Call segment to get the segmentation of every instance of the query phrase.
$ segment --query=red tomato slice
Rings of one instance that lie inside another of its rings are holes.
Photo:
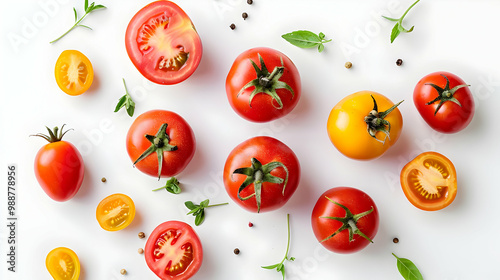
[[[181,221],[168,221],[157,226],[149,237],[145,247],[145,256],[148,267],[159,277],[163,280],[183,280],[188,279],[194,275],[201,267],[203,256],[203,252],[201,243],[197,235],[191,226]]]
[[[125,40],[127,53],[135,66],[144,77],[155,83],[168,85],[169,84],[175,84],[183,81],[193,74],[200,62],[202,55],[202,46],[200,38],[187,14],[178,6],[174,3],[169,1],[156,1],[142,8],[131,20],[127,28]]]

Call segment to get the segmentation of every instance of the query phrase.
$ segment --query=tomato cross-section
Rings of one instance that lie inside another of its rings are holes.
[[[421,154],[411,161],[402,169],[400,181],[404,193],[410,202],[419,209],[430,211],[439,210],[449,205],[455,198],[457,191],[457,179],[455,167],[449,159],[439,153],[433,152],[426,152]]]

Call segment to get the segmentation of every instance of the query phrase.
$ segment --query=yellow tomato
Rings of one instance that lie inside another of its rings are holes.
[[[46,258],[46,265],[47,269],[53,278],[55,280],[78,280],[80,273],[80,263],[78,257],[75,252],[68,248],[62,247],[58,247],[49,252]]]
[[[360,91],[344,98],[332,109],[327,122],[327,130],[331,141],[334,145],[341,153],[350,158],[360,160],[367,160],[379,157],[387,151],[399,138],[403,123],[402,116],[397,107],[401,102],[396,105],[386,97],[378,93],[369,91]]]
[[[96,216],[97,220],[102,228],[108,231],[117,231],[123,229],[129,225],[133,221],[135,214],[135,207],[134,203],[132,199],[126,195],[117,193],[109,196],[105,198],[98,204],[96,212]]]
[[[70,95],[79,95],[88,90],[92,83],[94,74],[91,62],[84,54],[76,50],[66,50],[61,53],[56,63],[55,70],[55,75],[56,81],[61,90]]]

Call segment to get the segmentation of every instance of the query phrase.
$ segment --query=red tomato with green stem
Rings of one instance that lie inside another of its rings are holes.
[[[364,248],[372,242],[378,230],[379,222],[379,216],[377,207],[371,197],[364,192],[358,189],[347,187],[337,187],[328,190],[320,196],[312,212],[311,220],[313,231],[317,239],[326,249],[338,253],[354,253]]]
[[[171,177],[176,175],[185,169],[195,154],[196,142],[193,131],[187,122],[179,115],[173,112],[164,110],[152,110],[139,115],[131,126],[126,137],[126,145],[129,156],[139,170],[151,176],[164,177]]]
[[[226,190],[233,201],[245,209],[251,212],[264,212],[274,210],[283,206],[291,197],[295,191],[299,183],[300,177],[300,165],[298,159],[293,151],[283,143],[275,138],[263,136],[259,136],[247,140],[240,144],[232,150],[227,159],[224,168],[223,179]]]
[[[284,54],[276,50],[269,48],[260,47],[250,49],[240,54],[234,62],[226,78],[226,92],[230,104],[237,114],[250,121],[257,122],[267,122],[285,116],[293,110],[299,101],[301,94],[301,82],[299,73],[293,62]]]
[[[191,226],[181,221],[167,221],[157,226],[150,235],[146,243],[144,253],[147,265],[161,280],[186,280],[195,275],[202,265],[203,257],[203,252],[202,245],[198,236]]]
[[[415,106],[425,121],[435,130],[444,133],[455,133],[460,131],[469,125],[473,117],[475,110],[473,97],[468,85],[457,75],[447,72],[442,71],[429,74],[421,79],[415,87],[413,97]]]
[[[35,158],[34,170],[37,180],[46,194],[54,200],[62,202],[70,199],[76,195],[82,184],[84,176],[84,164],[82,156],[74,145],[66,141],[61,140],[67,131],[63,132],[64,124],[59,131],[58,126],[51,130],[47,127],[48,135],[40,134],[33,135],[43,138],[49,142],[39,150]]]
[[[179,6],[172,2],[168,1],[155,1],[142,8],[130,21],[126,31],[125,40],[126,49],[130,59],[141,74],[149,80],[155,83],[168,85],[180,83],[192,75],[197,68],[201,60],[202,54],[202,47],[201,40],[192,22],[188,16]]]

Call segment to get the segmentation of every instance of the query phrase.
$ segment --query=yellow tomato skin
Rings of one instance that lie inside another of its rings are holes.
[[[82,53],[76,50],[65,50],[60,55],[56,62],[55,69],[55,73],[54,71],[56,81],[60,89],[67,94],[74,96],[82,94],[89,89],[93,81],[94,74],[92,65],[89,59]]]
[[[72,250],[68,248],[64,247],[58,247],[49,252],[46,258],[46,267],[49,272],[54,280],[78,280],[80,273],[80,263],[77,254]]]
[[[96,218],[101,227],[105,230],[110,231],[118,231],[123,229],[130,225],[133,220],[135,216],[135,205],[132,199],[128,196],[124,194],[117,193],[109,196],[103,199],[98,205],[96,211]]]
[[[369,160],[377,158],[383,155],[398,139],[402,130],[403,122],[402,115],[397,107],[383,119],[391,123],[390,136],[386,138],[386,134],[379,131],[375,135],[379,142],[368,133],[366,124],[364,119],[373,109],[374,105],[372,95],[377,103],[379,112],[385,111],[392,107],[394,103],[386,97],[381,94],[370,91],[360,91],[345,97],[332,108],[327,123],[327,129],[329,137],[334,146],[343,154],[351,159],[362,160]]]

